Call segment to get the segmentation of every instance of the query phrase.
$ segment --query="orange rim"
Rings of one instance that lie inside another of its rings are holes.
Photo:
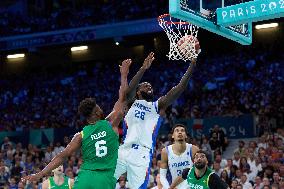
[[[171,17],[170,14],[164,14],[162,15],[161,15],[157,18],[159,23],[164,23],[168,25],[175,24],[187,25],[191,23],[187,22],[182,21],[184,22],[179,22],[165,21],[164,18],[169,17]]]

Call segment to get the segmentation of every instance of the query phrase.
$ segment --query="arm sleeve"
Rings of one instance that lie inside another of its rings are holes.
[[[227,189],[230,187],[222,180],[221,179],[217,174],[214,173],[210,175],[209,178],[208,185],[210,189]]]
[[[166,177],[167,171],[167,169],[164,169],[160,168],[160,178],[161,184],[162,184],[164,189],[168,189],[170,187],[168,181]]]
[[[184,180],[187,180],[188,173],[190,169],[191,168],[187,168],[183,170],[182,177]]]

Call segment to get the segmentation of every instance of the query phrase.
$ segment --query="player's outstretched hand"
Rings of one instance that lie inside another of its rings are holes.
[[[129,71],[129,68],[132,62],[132,60],[131,59],[127,59],[123,61],[121,66],[120,67],[120,71],[122,75],[128,75]]]
[[[145,69],[149,69],[149,68],[154,60],[155,59],[154,54],[155,53],[151,52],[144,61],[143,66],[141,66]]]
[[[31,183],[31,182],[35,181],[39,181],[41,177],[38,173],[36,174],[34,174],[26,176],[21,179],[23,183],[24,182],[28,182],[27,181]]]

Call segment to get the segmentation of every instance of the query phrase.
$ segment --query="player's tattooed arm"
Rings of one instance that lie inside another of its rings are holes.
[[[159,105],[159,110],[164,110],[178,98],[186,88],[193,71],[196,64],[196,59],[193,59],[186,72],[183,76],[178,85],[177,85],[170,90],[166,95],[161,97],[159,100],[158,107]]]
[[[81,133],[76,133],[70,143],[68,144],[66,148],[53,158],[49,164],[41,171],[40,172],[33,175],[27,176],[22,179],[24,181],[28,181],[30,182],[37,181],[41,178],[47,175],[53,170],[64,163],[64,161],[81,147],[82,137]]]
[[[119,98],[117,102],[115,104],[113,110],[106,118],[111,124],[114,130],[114,131],[118,133],[118,126],[120,122],[124,115],[126,102],[126,92],[128,88],[128,86],[127,77],[129,72],[129,68],[132,62],[130,59],[128,59],[123,61],[121,67],[120,65],[121,81],[119,92]]]
[[[127,102],[130,103],[134,100],[137,87],[141,80],[146,70],[150,68],[151,65],[155,58],[154,59],[154,54],[152,51],[146,58],[142,66],[136,74],[132,79],[129,84],[129,87],[127,91]]]

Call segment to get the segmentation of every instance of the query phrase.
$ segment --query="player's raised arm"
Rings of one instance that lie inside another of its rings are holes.
[[[170,90],[166,95],[161,97],[158,102],[159,102],[158,105],[159,110],[164,110],[178,98],[186,88],[193,71],[194,68],[196,64],[196,59],[195,59],[191,61],[191,63],[188,68],[186,72],[183,76],[178,85],[177,85]]]
[[[124,115],[125,108],[126,102],[126,92],[128,88],[128,86],[127,77],[129,72],[129,68],[132,62],[130,59],[128,59],[123,61],[121,67],[120,65],[121,81],[119,92],[119,98],[117,102],[115,104],[113,110],[106,118],[111,124],[114,130],[118,133],[118,126],[120,122]]]
[[[168,158],[166,148],[163,148],[161,152],[161,156],[160,171],[160,179],[162,185],[164,186],[162,187],[168,189],[169,187],[170,186],[166,177],[167,172],[168,168]]]
[[[70,143],[68,144],[66,148],[53,158],[49,164],[41,171],[40,172],[33,175],[27,176],[22,179],[24,181],[31,181],[29,182],[37,181],[41,178],[47,175],[53,170],[64,163],[65,160],[73,153],[79,149],[80,149],[81,145],[82,137],[80,133],[76,133]]]
[[[140,83],[141,79],[145,72],[151,65],[155,58],[154,59],[154,54],[155,53],[151,52],[144,61],[144,62],[142,66],[136,74],[132,79],[130,82],[129,87],[127,91],[127,102],[130,103],[133,101],[134,101],[135,94],[139,83]]]

